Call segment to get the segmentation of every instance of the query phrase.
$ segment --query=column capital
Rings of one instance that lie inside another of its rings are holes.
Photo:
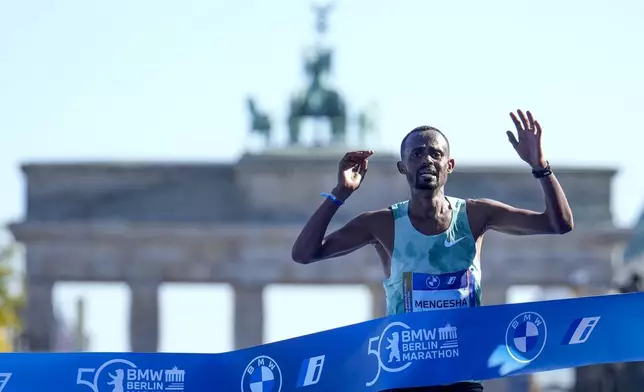
[[[246,290],[252,291],[253,290],[259,290],[263,291],[266,286],[267,285],[263,283],[251,282],[231,282],[230,285],[233,289]]]
[[[159,286],[163,283],[162,279],[152,278],[146,278],[144,279],[130,279],[123,282],[127,284],[129,287],[138,286],[145,287],[154,286],[158,287]]]

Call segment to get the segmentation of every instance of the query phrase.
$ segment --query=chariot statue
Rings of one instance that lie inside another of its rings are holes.
[[[301,145],[301,136],[302,122],[307,119],[326,121],[329,126],[330,134],[330,144],[346,146],[348,141],[347,136],[347,128],[355,129],[357,133],[358,143],[365,144],[375,130],[376,124],[374,117],[379,111],[375,108],[367,108],[353,115],[349,115],[344,97],[328,81],[328,77],[331,73],[333,61],[333,52],[328,45],[324,45],[324,36],[328,27],[327,19],[333,4],[313,5],[316,21],[315,29],[317,33],[317,39],[304,58],[304,70],[307,76],[307,83],[305,87],[290,96],[288,102],[288,112],[286,125],[288,129],[288,145],[293,146]],[[264,143],[264,147],[269,147],[274,131],[273,124],[268,114],[262,111],[253,97],[248,97],[246,101],[247,110],[250,116],[250,133],[262,136]],[[316,137],[319,130],[315,129]]]
[[[298,92],[291,97],[289,104],[288,122],[289,136],[289,144],[294,145],[299,144],[300,138],[301,121],[306,118],[323,119],[327,120],[330,124],[332,143],[343,143],[345,139],[347,120],[347,113],[345,101],[339,92],[329,86],[326,82],[326,77],[331,72],[333,54],[331,49],[324,47],[319,40],[305,61],[305,70],[308,77],[308,86],[302,91]],[[314,6],[317,18],[316,29],[320,38],[327,31],[327,17],[332,5],[323,6]]]

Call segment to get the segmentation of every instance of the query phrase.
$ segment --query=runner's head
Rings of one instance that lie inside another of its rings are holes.
[[[454,160],[450,156],[450,148],[449,141],[443,133],[434,127],[426,126],[420,126],[415,128],[406,135],[401,144],[401,159],[397,165],[399,172],[407,177],[409,185],[413,188],[431,190],[440,188],[445,184],[449,173],[453,171],[455,164]]]

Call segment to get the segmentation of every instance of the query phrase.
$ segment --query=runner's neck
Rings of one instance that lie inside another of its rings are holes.
[[[445,197],[443,188],[440,188],[433,192],[413,190],[409,205],[409,216],[415,218],[431,220],[436,220],[450,210],[449,202]]]

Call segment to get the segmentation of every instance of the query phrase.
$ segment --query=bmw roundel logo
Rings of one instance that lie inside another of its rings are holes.
[[[434,289],[440,286],[440,279],[438,276],[434,275],[430,275],[426,278],[426,282],[425,282],[428,288]]]
[[[281,371],[277,363],[271,357],[261,355],[250,361],[243,373],[241,383],[241,392],[280,392],[282,385],[282,376]]]
[[[537,313],[533,312],[524,312],[515,317],[507,327],[505,339],[506,347],[511,357],[518,362],[523,363],[529,363],[536,359],[541,353],[547,341],[547,328],[545,320]]]

